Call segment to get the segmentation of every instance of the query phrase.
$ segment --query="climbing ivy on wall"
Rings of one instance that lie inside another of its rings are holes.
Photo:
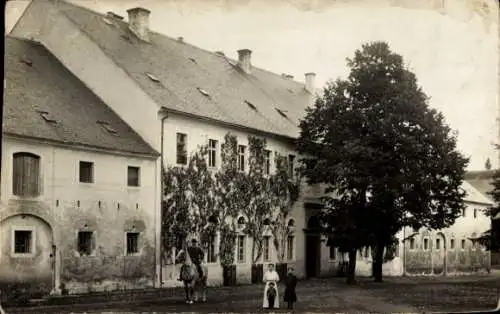
[[[163,250],[164,254],[170,254],[173,247],[180,248],[190,234],[199,235],[211,230],[207,225],[209,225],[209,218],[215,214],[216,202],[214,191],[214,186],[215,182],[212,174],[208,168],[206,156],[207,156],[207,146],[200,146],[194,153],[190,155],[187,166],[172,166],[163,171],[164,193],[162,213],[162,236]],[[202,244],[207,237],[201,236]]]
[[[229,217],[236,217],[239,206],[241,202],[241,196],[238,190],[237,182],[241,173],[238,172],[237,163],[237,140],[236,136],[227,133],[221,146],[221,168],[215,174],[215,193],[217,201],[217,205],[218,229],[220,233],[219,260],[222,266],[234,264],[234,251],[236,240],[236,220]]]
[[[248,187],[244,189],[247,194],[248,202],[242,209],[243,213],[247,218],[245,233],[253,239],[252,244],[252,263],[255,264],[262,254],[263,247],[264,233],[267,227],[265,223],[267,219],[271,219],[273,210],[270,180],[264,175],[266,139],[248,136],[249,150],[249,173],[244,177]]]
[[[163,169],[164,192],[162,214],[162,239],[164,258],[168,256],[174,247],[180,248],[190,234],[199,235],[202,244],[207,244],[216,232],[220,233],[219,260],[222,266],[234,264],[236,237],[238,233],[237,218],[241,213],[246,219],[243,233],[253,238],[252,260],[253,264],[260,258],[265,228],[267,228],[266,219],[270,222],[269,227],[274,237],[274,244],[277,249],[280,261],[284,259],[286,239],[290,232],[287,222],[292,205],[297,200],[299,192],[299,180],[290,176],[287,159],[277,154],[276,163],[276,172],[268,176],[264,175],[265,152],[266,144],[265,139],[250,136],[248,140],[249,146],[248,172],[238,171],[238,144],[236,136],[227,133],[221,146],[221,168],[212,172],[207,165],[207,146],[200,146],[190,157],[187,166],[173,166]]]
[[[278,154],[275,159],[276,169],[275,173],[270,177],[271,193],[271,202],[273,207],[277,209],[272,221],[271,226],[273,237],[273,242],[277,252],[278,262],[283,262],[285,256],[286,242],[288,237],[292,231],[288,226],[288,222],[291,210],[294,204],[298,199],[300,191],[300,178],[297,173],[293,177],[289,170],[289,164],[287,158]]]

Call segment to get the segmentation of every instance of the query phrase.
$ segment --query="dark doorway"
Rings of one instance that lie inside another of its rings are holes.
[[[306,234],[305,244],[306,262],[306,277],[310,278],[314,277],[318,277],[320,270],[321,261],[320,240],[320,222],[317,216],[313,216],[308,219]]]
[[[320,239],[319,235],[311,234],[306,234],[306,239],[305,243],[306,247],[305,249],[306,257],[306,277],[310,278],[312,277],[316,277],[319,275],[320,257]]]

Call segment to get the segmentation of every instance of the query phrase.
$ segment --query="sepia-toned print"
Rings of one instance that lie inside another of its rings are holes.
[[[386,313],[482,313],[500,311],[500,142],[498,2],[491,0],[335,0],[227,0],[213,1],[191,0],[13,0],[6,2],[0,191],[0,313],[251,313],[255,312]]]

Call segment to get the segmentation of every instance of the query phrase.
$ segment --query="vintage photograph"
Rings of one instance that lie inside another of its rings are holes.
[[[94,313],[500,313],[500,208],[499,3],[493,0],[12,0],[5,3],[4,60],[0,189],[0,314]]]

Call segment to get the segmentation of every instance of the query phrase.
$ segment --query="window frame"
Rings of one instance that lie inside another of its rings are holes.
[[[409,240],[409,250],[415,250],[417,247],[416,243],[416,239],[413,237],[412,236]]]
[[[125,231],[124,240],[124,255],[127,256],[137,256],[141,255],[142,250],[141,249],[140,242],[141,232],[137,231]],[[136,234],[137,236],[136,242],[137,248],[137,250],[138,251],[129,253],[129,245],[128,247],[129,241],[128,242],[129,238],[128,239],[129,234]]]
[[[435,250],[437,251],[441,250],[441,238],[437,237],[435,240]]]
[[[37,239],[36,235],[36,231],[35,227],[29,226],[12,226],[11,231],[11,248],[10,253],[11,257],[16,258],[29,258],[34,257],[37,251],[36,248],[36,243]],[[30,232],[31,237],[30,242],[30,252],[24,253],[20,253],[16,252],[16,240],[15,235],[17,231],[26,232]]]
[[[219,145],[218,140],[213,139],[209,139],[208,142],[208,157],[207,164],[209,168],[217,168],[218,164],[218,160],[217,156],[218,148]],[[213,144],[214,146],[210,145]]]
[[[176,132],[176,164],[179,165],[187,165],[188,163],[188,149],[187,145],[188,141],[188,136],[186,133]],[[180,138],[184,139],[182,140],[184,141],[180,141]],[[182,147],[182,149],[179,148]]]
[[[141,186],[141,169],[139,166],[129,165],[127,167],[127,187],[132,188],[137,188]],[[131,181],[130,172],[131,169],[135,169],[138,171],[136,172],[137,178],[137,184],[135,185],[131,185]]]
[[[266,175],[266,176],[271,174],[271,150],[265,149],[264,152],[264,175]]]
[[[76,238],[77,244],[77,251],[80,257],[82,257],[95,256],[96,252],[97,243],[95,242],[97,241],[96,236],[96,232],[93,230],[78,230],[77,233],[77,240]],[[84,255],[81,254],[80,247],[80,242],[79,237],[80,233],[90,233],[90,254]]]
[[[42,156],[26,151],[19,151],[14,153],[11,155],[12,161],[12,169],[11,178],[12,182],[11,186],[12,190],[12,195],[18,198],[39,198],[42,194],[43,181],[42,176]],[[18,158],[30,158],[36,171],[33,182],[31,182],[31,173],[27,175],[25,169],[25,160],[18,161]],[[22,169],[18,168],[22,167]]]
[[[212,264],[217,263],[218,259],[217,252],[217,235],[213,235],[209,236],[209,242],[205,244],[204,251],[206,252],[205,257],[205,262],[208,264]]]
[[[236,255],[236,261],[238,264],[242,264],[246,262],[246,236],[244,235],[239,235],[237,236]],[[240,239],[242,239],[242,245],[240,245]],[[240,257],[240,250],[241,252],[241,260]]]
[[[237,150],[237,157],[238,171],[243,172],[247,171],[246,170],[246,152],[247,154],[246,146],[244,145],[238,145]]]
[[[465,250],[467,246],[466,245],[466,241],[465,239],[461,239],[461,243],[460,248],[463,252]]]
[[[428,237],[424,237],[422,243],[422,250],[425,251],[429,251],[430,249],[430,239]]]
[[[450,246],[449,250],[455,250],[455,238],[450,238]]]
[[[78,176],[78,182],[81,184],[94,184],[95,182],[95,164],[93,161],[79,160]],[[86,165],[90,165],[90,177],[89,181],[82,181],[82,165]]]
[[[271,246],[271,236],[267,235],[263,237],[262,248],[262,258],[264,262],[269,262],[271,259],[271,254],[270,250]],[[267,258],[266,256],[267,254]]]
[[[331,245],[329,247],[329,251],[328,255],[329,261],[335,261],[337,258],[337,248],[335,246]]]

